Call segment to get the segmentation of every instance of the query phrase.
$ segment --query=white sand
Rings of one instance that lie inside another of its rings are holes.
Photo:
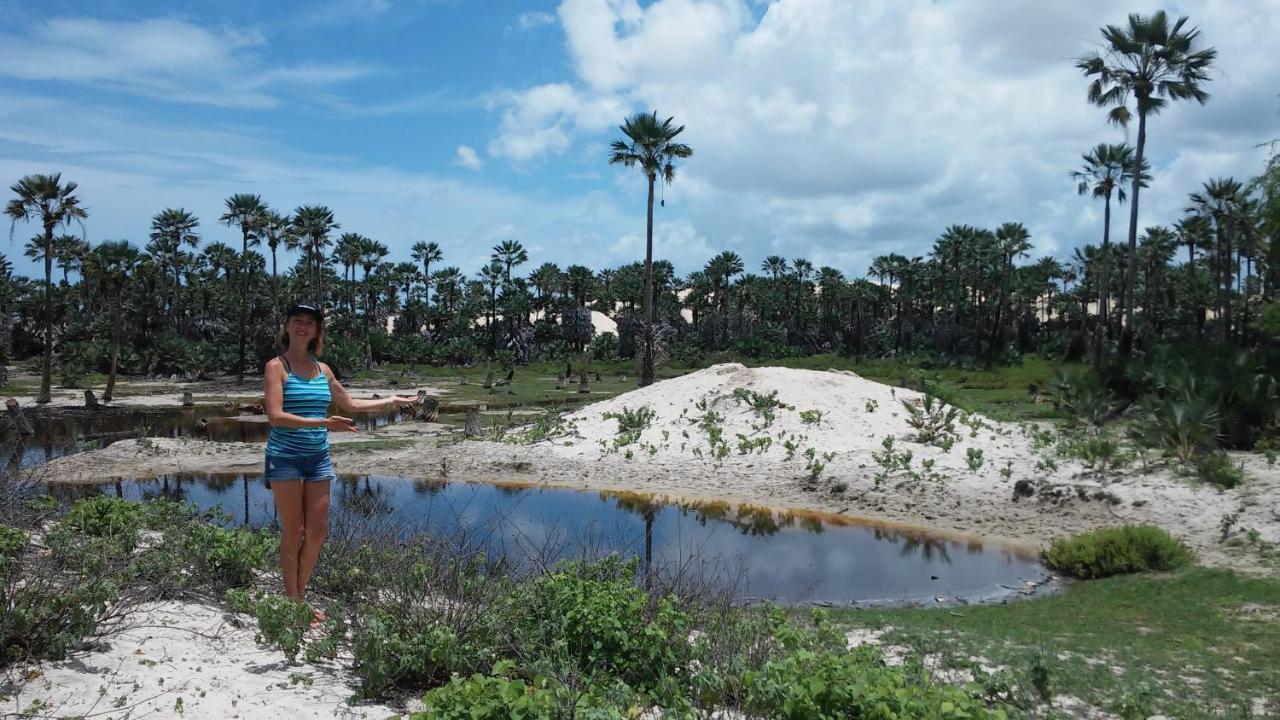
[[[185,720],[351,718],[387,718],[397,711],[384,705],[348,704],[359,683],[337,664],[332,666],[286,665],[282,652],[257,645],[251,619],[198,604],[165,603],[143,606],[126,621],[130,627],[103,640],[104,648],[76,654],[64,661],[16,670],[31,679],[0,710],[0,715],[12,711],[15,717],[35,703],[43,703],[37,717],[181,718]],[[237,616],[250,626],[238,626],[227,622]]]

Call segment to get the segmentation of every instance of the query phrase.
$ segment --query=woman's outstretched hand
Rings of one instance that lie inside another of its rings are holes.
[[[328,417],[324,422],[324,425],[328,430],[336,432],[358,432],[357,426],[353,423],[352,419],[336,415]]]
[[[412,405],[417,403],[417,396],[392,396],[389,400],[392,407],[396,407],[408,405]]]

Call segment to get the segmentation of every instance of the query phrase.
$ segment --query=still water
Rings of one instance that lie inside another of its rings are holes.
[[[827,518],[721,504],[701,506],[664,505],[642,496],[621,496],[569,490],[423,481],[383,476],[345,477],[332,486],[332,512],[337,520],[342,517],[395,518],[403,527],[450,538],[466,538],[468,543],[515,560],[593,557],[612,551],[649,558],[656,571],[716,577],[740,599],[767,598],[782,603],[877,603],[991,601],[1008,597],[1027,580],[1040,580],[1047,574],[1034,557],[994,545],[944,538],[914,531],[849,523]],[[258,528],[274,524],[274,506],[260,475],[176,476],[95,486],[57,486],[51,489],[63,497],[102,493],[133,499],[165,497],[191,502],[204,510],[220,505],[234,523]]]

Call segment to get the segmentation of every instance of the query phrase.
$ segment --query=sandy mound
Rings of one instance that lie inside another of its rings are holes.
[[[574,437],[557,445],[557,452],[568,457],[631,452],[633,457],[693,456],[712,459],[746,456],[804,461],[811,448],[815,457],[851,455],[863,458],[869,469],[879,465],[873,453],[884,457],[886,437],[893,437],[893,453],[909,452],[914,465],[931,458],[934,469],[969,470],[969,448],[982,452],[983,466],[993,462],[1030,461],[1034,464],[1035,454],[1030,442],[1017,428],[956,410],[948,440],[921,437],[920,428],[913,426],[911,406],[923,413],[923,394],[868,380],[847,371],[817,371],[776,367],[748,368],[739,364],[721,364],[684,376],[651,385],[587,407],[564,418]],[[629,434],[619,416],[652,411],[646,428]]]

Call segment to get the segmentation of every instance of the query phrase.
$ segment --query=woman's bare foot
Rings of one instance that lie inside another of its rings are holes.
[[[310,624],[311,628],[317,628],[322,626],[327,619],[325,613],[319,609],[315,609],[313,612],[313,618]]]

